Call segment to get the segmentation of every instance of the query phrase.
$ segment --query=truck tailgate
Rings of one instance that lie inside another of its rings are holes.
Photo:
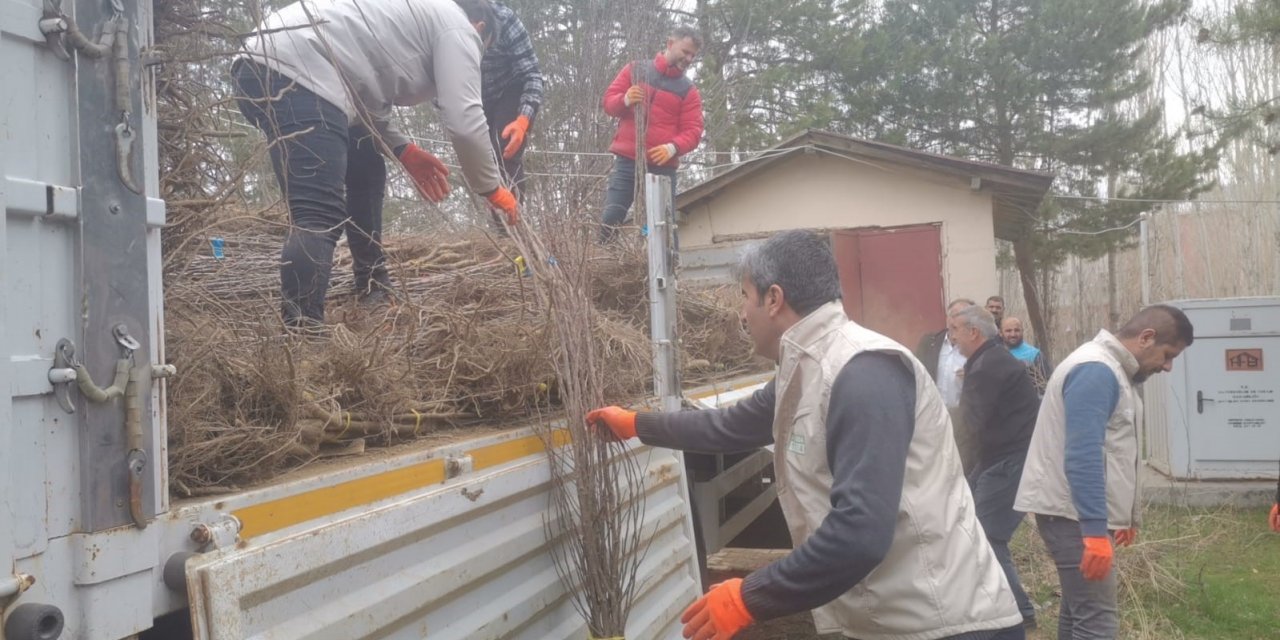
[[[568,598],[549,553],[545,519],[549,513],[549,470],[538,435],[480,439],[445,457],[382,466],[378,472],[328,485],[312,483],[306,491],[237,509],[244,539],[239,544],[192,558],[186,567],[195,639],[504,638],[586,638],[585,625]],[[683,464],[678,453],[639,445],[634,451],[646,471],[646,530],[653,539],[641,567],[639,597],[627,628],[629,640],[678,637],[678,615],[701,591]],[[371,499],[367,510],[350,503],[363,495]],[[385,494],[395,484],[405,488],[389,499]],[[474,469],[446,479],[458,467]]]

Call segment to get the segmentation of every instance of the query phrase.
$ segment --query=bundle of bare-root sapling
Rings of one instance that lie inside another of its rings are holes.
[[[586,621],[591,638],[622,638],[637,588],[637,573],[648,546],[644,528],[645,470],[628,445],[606,434],[597,434],[584,421],[588,411],[603,404],[608,370],[600,358],[593,337],[597,316],[592,293],[591,253],[598,226],[591,221],[580,220],[545,226],[541,234],[525,226],[513,229],[513,240],[534,273],[534,282],[555,341],[551,356],[563,412],[563,427],[544,421],[544,435],[551,474],[552,496],[546,526],[556,567],[575,607]]]

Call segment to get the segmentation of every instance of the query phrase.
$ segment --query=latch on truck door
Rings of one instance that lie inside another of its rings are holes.
[[[134,366],[134,354],[142,346],[131,336],[125,323],[118,323],[112,329],[112,335],[121,352],[120,358],[116,361],[115,372],[110,386],[104,388],[94,383],[85,365],[76,359],[74,343],[64,338],[55,346],[54,365],[47,376],[54,389],[55,398],[64,411],[74,414],[75,408],[70,396],[70,386],[74,381],[86,401],[101,404],[109,403],[120,397],[124,398],[124,426],[127,446],[126,463],[130,515],[138,529],[147,525],[142,503],[143,483],[149,462],[145,447],[142,423],[144,395],[152,380],[166,378],[176,372],[172,365],[154,365]]]

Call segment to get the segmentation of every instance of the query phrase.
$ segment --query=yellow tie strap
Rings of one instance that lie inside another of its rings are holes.
[[[352,414],[349,412],[340,412],[340,416],[345,413],[345,420],[342,431],[336,436],[336,439],[340,439],[346,434],[350,427],[352,422]]]

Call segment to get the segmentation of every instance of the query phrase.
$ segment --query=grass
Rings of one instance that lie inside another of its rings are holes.
[[[1280,537],[1266,526],[1266,509],[1193,509],[1151,506],[1146,512],[1137,544],[1117,552],[1120,577],[1122,627],[1118,637],[1135,640],[1271,640],[1280,637]],[[1056,640],[1058,594],[1057,574],[1031,522],[1026,519],[1013,542],[1013,553],[1026,589],[1041,609],[1038,615],[1040,630],[1030,637],[1039,640]]]

